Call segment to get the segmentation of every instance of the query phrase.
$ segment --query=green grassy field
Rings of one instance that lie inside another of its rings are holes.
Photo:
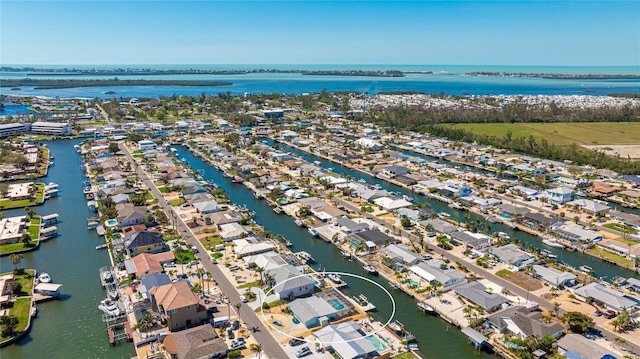
[[[584,122],[580,123],[518,123],[456,124],[452,126],[478,133],[502,137],[510,130],[514,137],[528,137],[531,135],[539,139],[544,138],[551,143],[562,145],[567,145],[574,142],[579,144],[594,145],[640,144],[640,122]]]

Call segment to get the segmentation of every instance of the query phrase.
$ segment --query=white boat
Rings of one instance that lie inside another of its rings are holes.
[[[447,205],[451,208],[456,209],[462,209],[462,206],[457,203],[453,202],[452,202]]]
[[[314,263],[315,261],[315,260],[309,253],[302,251],[297,253],[299,257],[300,258],[304,260],[308,263]]]
[[[116,302],[108,298],[106,298],[100,302],[98,309],[102,311],[105,315],[112,316],[116,316],[120,315],[121,312]]]
[[[344,257],[348,258],[352,257],[352,254],[348,252],[344,251],[341,251],[341,255]]]
[[[378,274],[378,272],[376,268],[370,264],[364,264],[363,267],[364,270],[371,274],[376,275]]]
[[[507,233],[503,232],[498,232],[497,235],[500,238],[506,239],[510,239],[510,237]]]
[[[315,237],[319,236],[319,232],[315,229],[314,228],[310,228],[309,227],[308,232]]]
[[[51,276],[47,273],[46,272],[42,272],[38,277],[39,281],[42,283],[50,283],[52,280]]]
[[[104,281],[107,282],[111,282],[113,279],[113,273],[112,275],[111,271],[104,271],[102,275]]]
[[[554,254],[547,250],[543,249],[539,252],[546,257],[551,258],[557,258],[557,255]]]
[[[543,244],[547,245],[551,247],[558,248],[564,248],[564,245],[561,244],[555,241],[555,240],[544,239],[542,240]]]
[[[294,223],[300,227],[304,227],[302,228],[306,227],[306,226],[305,222],[301,219],[296,219]]]
[[[273,211],[278,214],[284,213],[283,212],[283,211],[281,207],[279,206],[275,206],[277,207],[274,207]]]
[[[107,245],[106,244],[102,244],[97,246],[96,245],[96,250],[105,249],[107,248]]]
[[[327,277],[332,281],[337,284],[341,284],[344,283],[338,274],[332,273],[330,274],[328,274]]]
[[[423,311],[426,312],[434,312],[434,309],[430,306],[427,304],[423,302],[418,302],[418,308]]]
[[[579,267],[579,270],[583,272],[583,273],[590,274],[594,272],[594,270],[590,267],[586,265],[583,265]]]

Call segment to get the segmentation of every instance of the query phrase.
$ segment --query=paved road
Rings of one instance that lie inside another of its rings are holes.
[[[171,219],[177,218],[174,221],[176,228],[189,245],[198,247],[198,251],[197,256],[205,270],[210,272],[217,282],[217,285],[221,292],[225,294],[231,304],[241,303],[240,295],[234,286],[227,278],[219,267],[211,262],[211,258],[202,244],[198,241],[182,219],[178,216],[170,205],[166,204],[162,194],[144,171],[141,166],[134,166],[136,173],[145,184],[150,191],[154,198],[158,199],[158,204]],[[261,321],[256,313],[247,305],[242,305],[238,314],[243,322],[259,344],[261,344],[264,352],[269,358],[287,358],[288,356]],[[123,152],[132,165],[136,163],[131,154],[121,142],[120,147]],[[255,331],[251,329],[255,327]]]

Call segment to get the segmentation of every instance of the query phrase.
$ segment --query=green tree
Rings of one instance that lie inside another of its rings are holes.
[[[594,320],[589,316],[580,312],[572,311],[564,314],[560,318],[565,325],[567,325],[572,332],[580,334],[586,333],[588,330],[594,326]]]
[[[22,291],[22,285],[20,281],[15,280],[8,283],[8,287],[12,294],[16,295],[17,297]]]
[[[19,319],[14,315],[5,315],[0,317],[0,325],[2,328],[0,335],[5,338],[12,337],[15,333],[16,328],[19,323]]]
[[[24,244],[23,245],[24,247],[28,247],[31,246],[31,241],[32,239],[29,233],[23,233],[23,234],[20,239],[20,242]]]
[[[10,261],[13,263],[16,270],[19,268],[19,265],[22,259],[23,259],[23,255],[21,254],[11,254],[9,257]]]

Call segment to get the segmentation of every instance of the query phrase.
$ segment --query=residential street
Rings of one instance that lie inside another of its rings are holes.
[[[190,246],[197,246],[198,250],[197,256],[202,266],[211,273],[216,280],[220,291],[226,295],[231,305],[237,303],[241,303],[240,295],[232,283],[228,280],[219,267],[211,262],[208,252],[196,238],[184,222],[173,210],[170,205],[165,203],[164,197],[142,168],[134,165],[136,173],[145,184],[150,191],[154,198],[158,200],[158,204],[170,218],[176,219],[175,224],[176,228]],[[238,314],[248,330],[262,347],[264,353],[270,358],[286,358],[287,356],[282,348],[271,335],[269,331],[258,318],[258,314],[246,305],[242,305]],[[136,163],[129,150],[122,143],[118,143],[121,149],[132,165]]]

